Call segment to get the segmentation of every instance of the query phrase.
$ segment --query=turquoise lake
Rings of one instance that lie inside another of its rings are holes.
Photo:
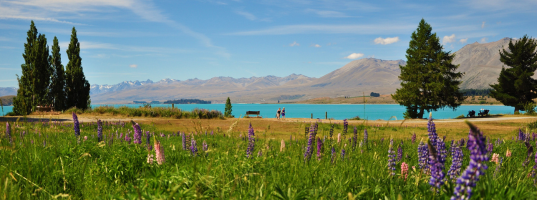
[[[243,116],[248,111],[260,111],[260,115],[264,118],[275,118],[277,109],[285,107],[287,118],[310,118],[312,113],[314,119],[319,118],[324,119],[326,111],[328,114],[328,118],[338,119],[340,120],[357,116],[364,119],[375,120],[379,119],[388,120],[393,116],[397,119],[403,119],[403,114],[405,111],[405,107],[395,104],[367,104],[364,109],[364,104],[232,104],[232,114],[236,117]],[[480,109],[486,109],[490,110],[490,114],[511,114],[515,111],[513,107],[498,105],[462,105],[454,111],[450,109],[441,109],[433,113],[434,119],[443,119],[454,118],[462,114],[466,115],[469,110],[475,110],[477,115]],[[174,107],[189,111],[195,108],[200,108],[212,110],[218,110],[223,113],[225,108],[225,104],[176,104]],[[122,106],[135,107],[141,106],[141,104],[115,104],[116,107]],[[152,104],[153,107],[171,107],[171,104]],[[13,106],[4,106],[4,114],[12,111]],[[96,107],[101,105],[96,104],[91,107]],[[429,116],[427,114],[423,116]]]

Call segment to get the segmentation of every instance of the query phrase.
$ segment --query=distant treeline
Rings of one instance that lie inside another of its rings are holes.
[[[370,95],[372,97],[380,97],[380,94],[379,93],[371,92]]]
[[[164,104],[196,104],[211,104],[211,101],[207,101],[198,99],[181,99],[179,100],[169,100],[164,102]]]
[[[461,89],[460,92],[464,94],[464,96],[485,96],[489,95],[489,93],[494,89]]]

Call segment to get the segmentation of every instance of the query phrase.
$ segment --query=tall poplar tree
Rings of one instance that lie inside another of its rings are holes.
[[[60,48],[57,37],[54,37],[52,49],[51,63],[53,71],[52,70],[51,84],[50,88],[52,88],[50,92],[55,110],[62,110],[66,109],[66,96],[64,88],[65,88],[65,72],[64,67],[61,62]]]
[[[65,88],[67,96],[67,108],[76,107],[80,109],[85,109],[89,107],[91,102],[89,92],[90,94],[90,83],[86,80],[81,63],[82,58],[80,56],[80,44],[78,40],[75,27],[73,27],[72,32],[70,43],[66,51],[69,61],[66,67],[66,88]]]
[[[224,116],[227,117],[231,117],[232,115],[232,107],[229,96],[226,101],[225,108]]]
[[[400,66],[401,72],[399,78],[401,81],[401,86],[391,97],[401,105],[406,106],[405,118],[423,118],[425,111],[435,111],[441,108],[447,107],[455,109],[463,102],[463,94],[459,91],[460,79],[463,74],[459,72],[455,72],[458,66],[451,63],[455,55],[450,52],[443,51],[443,47],[440,43],[436,33],[432,33],[432,27],[422,19],[416,31],[412,33],[409,47],[406,52],[407,63],[406,66]]]
[[[524,105],[528,103],[534,103],[533,99],[537,97],[537,81],[532,78],[537,67],[537,41],[525,35],[525,36],[515,42],[511,40],[508,45],[508,50],[503,49],[499,51],[500,57],[500,61],[510,68],[503,67],[498,78],[498,83],[490,85],[493,89],[489,95],[506,105],[515,107],[514,111],[517,112],[524,109]]]
[[[25,63],[21,65],[22,75],[17,78],[19,83],[19,89],[17,93],[17,96],[14,100],[14,112],[18,114],[29,114],[30,112],[35,110],[36,106],[41,105],[48,105],[51,103],[49,93],[50,78],[52,70],[50,64],[50,58],[47,44],[47,40],[44,34],[38,34],[38,32],[33,21],[31,21],[30,29],[27,33],[27,43],[24,44],[24,51],[23,56]]]

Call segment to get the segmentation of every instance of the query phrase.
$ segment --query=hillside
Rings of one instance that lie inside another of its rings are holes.
[[[2,105],[5,106],[9,106],[13,104],[13,97],[14,99],[15,95],[9,95],[7,96],[0,96],[1,102],[2,100]]]

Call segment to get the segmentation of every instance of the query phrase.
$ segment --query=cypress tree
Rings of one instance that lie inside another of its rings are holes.
[[[537,45],[537,41],[526,35],[514,43],[511,39],[508,45],[508,52],[504,49],[499,51],[500,57],[500,61],[510,68],[503,67],[498,78],[498,83],[490,85],[494,90],[490,91],[490,95],[507,106],[513,106],[515,112],[517,112],[524,109],[524,105],[528,103],[534,103],[533,99],[537,97],[537,81],[532,78],[537,67],[537,54],[536,49]]]
[[[72,32],[70,43],[66,51],[69,61],[66,67],[66,88],[65,88],[67,96],[67,108],[74,107],[81,109],[85,109],[89,107],[91,102],[89,93],[90,91],[90,83],[86,80],[81,63],[82,58],[80,56],[80,44],[78,40],[75,27],[73,27]]]
[[[463,102],[463,94],[459,91],[460,79],[463,74],[455,71],[459,66],[451,63],[455,55],[450,52],[444,52],[436,33],[432,33],[432,27],[422,19],[416,31],[412,33],[409,47],[406,52],[407,63],[406,66],[400,66],[401,72],[399,78],[401,81],[401,86],[391,97],[401,105],[406,106],[405,118],[423,118],[424,111],[435,111],[441,108],[447,107],[455,109]]]
[[[224,116],[227,117],[231,117],[232,111],[232,107],[229,96],[226,101],[225,107],[225,111]]]
[[[47,40],[44,34],[38,34],[38,32],[33,21],[32,21],[28,32],[27,33],[27,43],[24,44],[25,48],[23,56],[25,63],[21,65],[22,73],[20,79],[17,74],[17,78],[19,85],[19,89],[17,92],[17,96],[14,100],[14,107],[13,111],[17,114],[25,115],[35,110],[36,106],[41,105],[50,105],[49,89],[51,72],[49,51],[47,44]]]
[[[59,46],[57,37],[54,37],[52,49],[52,54],[51,61],[53,72],[52,71],[51,93],[50,91],[55,110],[64,110],[66,107],[66,96],[64,88],[65,88],[65,72],[64,67],[61,62],[60,46]]]

